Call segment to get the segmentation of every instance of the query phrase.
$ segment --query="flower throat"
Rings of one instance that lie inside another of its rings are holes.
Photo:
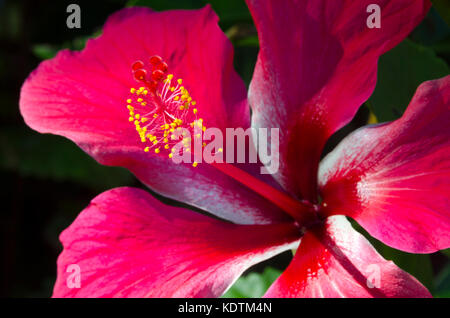
[[[131,68],[134,79],[142,85],[130,89],[126,103],[129,114],[129,122],[134,125],[141,141],[145,152],[151,152],[171,158],[177,153],[185,151],[191,152],[192,135],[195,138],[201,138],[201,132],[206,130],[202,118],[197,117],[198,111],[195,107],[196,103],[183,85],[182,79],[174,79],[174,74],[167,74],[168,66],[161,57],[155,55],[150,58],[147,66],[141,61],[134,62]],[[303,225],[311,223],[315,215],[314,206],[303,200],[297,200],[286,194],[274,188],[235,166],[224,162],[220,163],[212,162],[210,165],[249,188],[270,201],[282,209]],[[197,162],[194,161],[193,166],[197,167]],[[203,142],[202,147],[207,146]],[[182,147],[177,146],[181,143]]]

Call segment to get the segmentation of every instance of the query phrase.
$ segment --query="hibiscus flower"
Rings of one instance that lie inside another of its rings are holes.
[[[431,295],[416,279],[379,255],[366,239],[352,228],[346,217],[352,217],[372,235],[388,245],[408,252],[427,253],[450,247],[448,203],[450,165],[449,154],[449,109],[450,76],[420,85],[404,116],[395,122],[362,128],[351,134],[320,162],[324,144],[332,134],[351,120],[359,107],[369,98],[376,84],[376,68],[378,57],[399,43],[423,18],[431,5],[425,0],[378,0],[382,16],[381,29],[368,29],[366,8],[372,1],[247,1],[258,31],[260,51],[247,98],[245,86],[234,70],[232,46],[217,24],[217,17],[211,9],[154,12],[145,8],[129,8],[111,15],[98,38],[90,40],[82,52],[61,51],[55,58],[43,62],[27,79],[21,91],[20,108],[27,125],[40,132],[66,136],[102,164],[127,167],[148,187],[164,196],[204,210],[205,214],[161,203],[144,190],[129,188],[113,189],[97,196],[60,237],[64,249],[58,259],[58,274],[53,297],[219,297],[248,267],[286,250],[298,248],[290,265],[267,291],[265,297],[426,297]],[[271,176],[259,174],[260,164],[175,164],[171,159],[171,134],[178,127],[189,129],[197,125],[219,128],[280,128],[279,169]],[[74,288],[68,282],[73,264],[80,269],[80,284]]]

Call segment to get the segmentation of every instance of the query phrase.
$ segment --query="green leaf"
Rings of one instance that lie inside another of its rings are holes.
[[[126,5],[127,7],[136,6],[145,6],[157,11],[161,11],[175,9],[193,9],[200,8],[205,5],[203,0],[169,0],[171,1],[163,0],[129,0]]]
[[[434,297],[441,297],[450,298],[450,264],[448,264],[437,276],[435,282],[436,288],[434,293],[433,294]]]
[[[280,275],[281,271],[267,266],[263,273],[257,273],[253,272],[239,278],[235,283],[222,297],[225,298],[258,298],[264,295],[264,294],[270,286]]]
[[[253,36],[249,36],[238,40],[233,43],[237,46],[243,46],[258,47],[259,45],[259,40],[257,36],[255,35]]]
[[[433,0],[432,3],[435,8],[439,13],[441,17],[445,20],[448,25],[450,26],[450,1],[446,0]]]
[[[380,122],[389,121],[399,118],[403,113],[413,96],[417,88],[422,82],[443,77],[449,73],[449,69],[445,61],[437,57],[432,49],[416,44],[407,39],[400,44],[395,48],[381,57],[379,62],[377,86],[370,100],[376,116]]]
[[[229,25],[227,26],[233,25],[237,23],[246,23],[253,24],[252,20],[251,15],[244,1],[217,0],[204,0],[205,4],[209,3],[220,18],[220,24],[223,26]]]
[[[130,0],[127,4],[127,6],[145,6],[157,11],[161,11],[173,9],[197,9],[202,8],[208,4],[210,4],[221,20],[219,22],[223,29],[227,29],[237,23],[247,23],[252,24],[252,19],[248,9],[244,1],[216,0],[173,0],[169,1],[165,0]]]
[[[32,47],[33,54],[37,57],[42,60],[50,59],[54,57],[60,48],[47,44],[37,44]]]
[[[441,250],[442,251],[439,251],[445,255],[450,258],[450,247],[449,249]]]
[[[101,34],[101,30],[98,31],[89,36],[83,36],[77,37],[70,41],[67,41],[62,44],[58,45],[42,44],[36,44],[31,48],[35,56],[43,60],[53,58],[60,50],[65,49],[75,50],[77,51],[82,50],[85,46],[87,41],[91,38],[97,37]]]
[[[450,28],[448,24],[444,21],[442,17],[436,9],[432,7],[428,14],[418,27],[415,28],[409,37],[413,41],[422,45],[429,46],[434,45],[445,39],[450,33]]]

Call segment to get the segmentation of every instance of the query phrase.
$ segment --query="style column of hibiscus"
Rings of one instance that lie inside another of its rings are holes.
[[[64,249],[58,260],[58,274],[53,297],[219,297],[250,266],[291,248],[298,248],[292,262],[266,293],[265,297],[429,297],[429,292],[416,279],[381,257],[365,238],[353,229],[346,217],[353,218],[373,236],[391,247],[414,253],[429,253],[450,247],[449,189],[450,161],[450,77],[422,83],[403,116],[394,122],[361,128],[347,137],[320,162],[320,157],[326,140],[353,117],[359,106],[367,100],[376,86],[377,58],[404,39],[427,13],[431,3],[424,0],[249,1],[248,5],[259,33],[260,51],[248,94],[242,81],[234,71],[232,46],[217,24],[217,17],[208,6],[201,10],[154,12],[146,8],[126,8],[109,18],[101,36],[88,42],[82,52],[61,51],[55,58],[43,62],[27,79],[21,91],[20,108],[27,125],[40,132],[64,135],[102,164],[126,167],[151,189],[167,197],[204,210],[205,214],[163,204],[143,190],[128,187],[113,189],[97,196],[60,237]],[[155,124],[167,116],[175,123],[175,113],[186,118],[194,113],[174,111],[173,105],[180,94],[200,115],[206,126],[220,128],[280,128],[279,170],[270,177],[260,174],[258,164],[174,164],[163,148],[154,148]],[[371,2],[381,6],[381,29],[368,29],[366,8]],[[67,267],[76,263],[81,269],[81,288],[69,288]],[[148,93],[139,100],[143,108],[127,106],[141,84]],[[170,83],[181,78],[182,88],[170,90]],[[144,124],[143,111],[147,106],[152,117]],[[374,283],[370,280],[375,272],[378,276]]]

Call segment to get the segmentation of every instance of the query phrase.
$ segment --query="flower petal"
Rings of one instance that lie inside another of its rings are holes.
[[[168,206],[155,199],[143,190],[131,188],[118,188],[106,192],[96,197],[86,209],[82,212],[71,226],[62,233],[60,238],[64,249],[58,260],[58,276],[54,290],[53,297],[207,297],[220,296],[238,277],[248,267],[292,247],[298,240],[299,232],[294,224],[282,223],[274,225],[238,225],[211,218],[185,209]],[[79,286],[76,285],[75,274],[80,274]],[[80,270],[76,273],[73,268]]]
[[[450,211],[449,207],[450,179],[450,75],[443,79],[422,83],[402,118],[391,123],[362,128],[346,138],[320,163],[319,180],[325,207],[324,213],[328,215],[337,214],[344,214],[355,219],[373,236],[391,246],[408,252],[427,253],[450,247]]]
[[[264,297],[325,297],[329,298],[350,297],[430,297],[430,293],[413,277],[400,269],[392,262],[383,259],[364,237],[353,229],[349,222],[341,215],[328,218],[325,225],[316,228],[307,233],[303,238],[292,262],[287,269],[274,283]]]
[[[419,22],[423,18],[430,6],[430,1],[424,0],[375,1],[381,8],[381,28],[368,29],[367,20],[371,13],[367,13],[367,6],[375,2],[371,0],[357,1],[349,0],[281,1],[269,1],[247,0],[258,30],[261,48],[249,92],[249,102],[253,111],[252,127],[280,127],[280,166],[275,178],[291,193],[312,201],[317,201],[317,169],[324,144],[333,133],[350,121],[361,104],[369,98],[375,86],[376,80],[376,67],[379,56],[398,44]]]
[[[234,180],[206,164],[194,168],[187,164],[176,165],[170,159],[146,152],[133,123],[129,122],[129,112],[126,101],[131,87],[139,86],[132,77],[130,65],[137,60],[147,61],[154,54],[162,56],[169,65],[169,72],[183,79],[183,83],[197,102],[199,113],[208,127],[224,128],[249,127],[249,111],[246,101],[246,90],[244,84],[233,69],[233,48],[217,24],[217,17],[209,6],[201,10],[156,12],[143,8],[128,8],[117,13],[108,20],[101,36],[88,42],[86,48],[80,52],[62,51],[53,59],[43,62],[29,77],[22,88],[20,102],[22,115],[29,126],[42,133],[51,133],[65,136],[73,141],[102,164],[127,167],[142,181],[152,189],[167,197],[186,202],[237,223],[267,223],[286,219],[285,215],[276,206]]]

